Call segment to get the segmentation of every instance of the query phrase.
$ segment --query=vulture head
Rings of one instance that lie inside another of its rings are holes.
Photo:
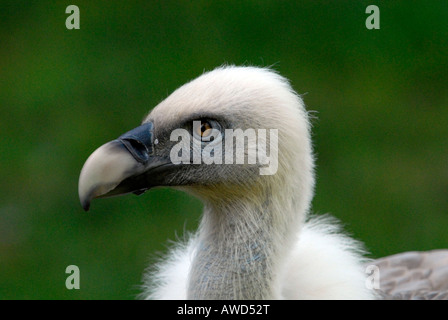
[[[93,199],[131,193],[140,194],[154,187],[172,187],[188,192],[204,201],[204,212],[197,233],[191,236],[187,243],[178,245],[167,259],[159,263],[146,278],[145,298],[172,299],[302,299],[306,298],[331,299],[370,299],[376,295],[365,286],[364,260],[359,243],[341,233],[333,220],[307,217],[314,187],[313,156],[310,134],[309,116],[299,95],[294,92],[287,80],[271,70],[265,68],[228,66],[207,72],[176,90],[149,113],[142,124],[98,148],[86,161],[79,177],[79,198],[84,209],[88,210]]]
[[[216,204],[243,202],[265,202],[273,193],[283,197],[291,197],[291,192],[295,192],[293,205],[302,213],[309,205],[313,187],[313,167],[308,118],[301,99],[291,88],[286,80],[271,70],[252,67],[224,67],[205,74],[179,88],[152,110],[140,126],[101,146],[87,160],[81,172],[79,183],[79,195],[83,208],[88,210],[92,199],[130,193],[140,194],[153,187],[166,186],[178,188],[194,194],[207,203]]]

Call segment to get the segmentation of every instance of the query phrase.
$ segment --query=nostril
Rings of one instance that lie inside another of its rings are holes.
[[[144,164],[147,163],[154,150],[153,141],[154,138],[153,133],[153,124],[150,122],[148,122],[136,128],[135,128],[124,134],[118,138],[131,154],[137,161]]]
[[[150,149],[149,151],[146,145],[139,141],[131,138],[122,138],[120,140],[127,149],[133,156],[136,160],[142,163],[146,163],[148,161],[149,157]]]

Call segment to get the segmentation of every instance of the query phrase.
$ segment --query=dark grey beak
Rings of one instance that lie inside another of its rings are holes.
[[[154,123],[148,122],[122,135],[117,139],[105,144],[93,152],[84,165],[81,171],[78,188],[80,201],[84,210],[88,211],[93,198],[106,197],[130,193],[140,194],[153,187],[157,186],[164,185],[164,174],[168,168],[174,167],[169,158],[159,157],[155,155],[154,135]]]
[[[120,136],[118,140],[124,145],[134,158],[137,161],[145,165],[148,162],[154,151],[154,127],[152,122],[148,122]]]

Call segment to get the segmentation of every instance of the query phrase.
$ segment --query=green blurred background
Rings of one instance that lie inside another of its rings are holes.
[[[0,1],[0,177],[0,299],[133,299],[139,292],[143,271],[159,253],[166,252],[169,242],[196,228],[200,217],[201,203],[187,194],[161,188],[138,197],[132,195],[94,202],[90,213],[83,212],[78,200],[77,185],[80,169],[91,152],[105,142],[138,125],[148,111],[175,89],[205,71],[225,63],[276,67],[304,97],[309,110],[315,110],[314,143],[317,156],[317,187],[312,210],[320,214],[329,212],[340,219],[351,234],[364,241],[373,258],[408,250],[425,250],[448,247],[448,44],[447,1],[110,1]],[[365,8],[370,4],[378,4],[381,14],[381,30],[367,30]],[[76,264],[81,270],[81,290],[67,290],[65,267]],[[76,4],[80,10],[81,30],[66,30],[66,6]]]

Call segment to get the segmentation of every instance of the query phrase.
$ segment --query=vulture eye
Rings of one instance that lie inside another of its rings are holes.
[[[200,140],[204,142],[208,142],[212,141],[218,137],[215,137],[217,129],[219,133],[221,128],[220,126],[216,121],[212,120],[200,120],[200,125],[198,120],[194,126],[193,127],[193,132],[195,137]]]
[[[199,135],[203,138],[210,136],[212,128],[211,124],[207,121],[202,121],[198,131],[199,131],[198,134]]]

